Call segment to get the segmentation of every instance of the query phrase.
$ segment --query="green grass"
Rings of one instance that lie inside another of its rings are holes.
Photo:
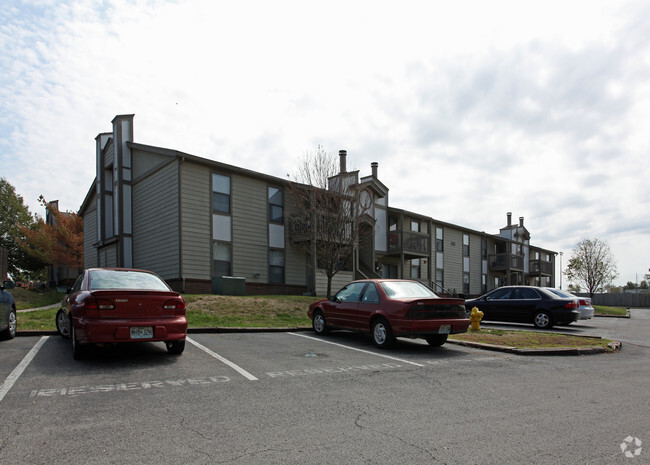
[[[43,292],[17,287],[10,290],[10,291],[14,298],[17,310],[36,308],[42,307],[61,302],[63,295],[56,292],[56,290],[47,290]]]
[[[595,315],[610,315],[623,316],[627,315],[627,309],[622,307],[618,307],[600,306],[594,305]]]

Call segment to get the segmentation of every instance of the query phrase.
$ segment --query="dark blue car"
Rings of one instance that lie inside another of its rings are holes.
[[[574,298],[564,298],[557,295],[544,288],[532,286],[506,286],[493,290],[478,298],[465,301],[465,307],[468,314],[474,306],[484,313],[483,320],[523,323],[531,323],[542,329],[548,329],[555,325],[567,324],[580,319],[579,302]]]
[[[5,281],[1,287],[0,285],[0,339],[10,339],[15,337],[17,326],[15,302],[13,296],[6,290],[14,288],[14,283],[10,281]]]

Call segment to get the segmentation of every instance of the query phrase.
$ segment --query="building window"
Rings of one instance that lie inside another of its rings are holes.
[[[283,191],[279,189],[272,187],[268,187],[269,218],[269,222],[283,223]]]
[[[213,277],[227,276],[231,276],[231,247],[230,243],[227,243],[215,241],[213,244]]]
[[[439,252],[443,252],[444,250],[444,238],[443,229],[441,228],[436,228],[436,251]]]
[[[470,274],[466,272],[464,273],[463,274],[463,293],[467,295],[468,294],[470,293]]]
[[[230,187],[230,177],[212,173],[212,189],[213,211],[224,213],[230,213],[230,196],[231,192]]]
[[[284,250],[269,250],[269,283],[284,283]]]
[[[415,220],[411,220],[411,231],[417,232],[421,232],[421,226],[420,222]]]
[[[469,235],[467,234],[463,234],[463,256],[465,257],[469,257],[470,255]]]
[[[398,223],[397,218],[392,216],[389,216],[388,220],[389,222],[389,231],[397,231],[397,227]]]
[[[488,259],[487,258],[487,238],[482,238],[481,241],[481,258],[484,260]]]

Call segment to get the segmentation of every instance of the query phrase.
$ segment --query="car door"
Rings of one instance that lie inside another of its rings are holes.
[[[336,326],[354,329],[358,328],[358,323],[355,323],[356,314],[363,291],[367,284],[366,282],[353,282],[341,289],[335,296],[329,308],[329,315],[324,315],[331,325]]]
[[[370,320],[372,316],[380,306],[380,298],[376,283],[370,281],[364,290],[364,291],[354,316],[354,327],[367,332],[370,328]]]
[[[517,321],[529,323],[538,307],[541,297],[537,292],[537,291],[531,288],[520,288],[519,291],[518,314],[518,319]]]
[[[509,311],[512,304],[510,297],[512,293],[512,288],[501,288],[503,289],[498,289],[486,296],[484,303],[476,306],[484,313],[484,320],[506,321],[511,312]]]

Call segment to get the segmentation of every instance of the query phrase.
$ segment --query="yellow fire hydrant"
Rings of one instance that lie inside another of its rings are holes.
[[[471,311],[469,319],[470,319],[471,330],[480,330],[480,322],[482,319],[484,315],[485,314],[476,307],[473,307]]]

